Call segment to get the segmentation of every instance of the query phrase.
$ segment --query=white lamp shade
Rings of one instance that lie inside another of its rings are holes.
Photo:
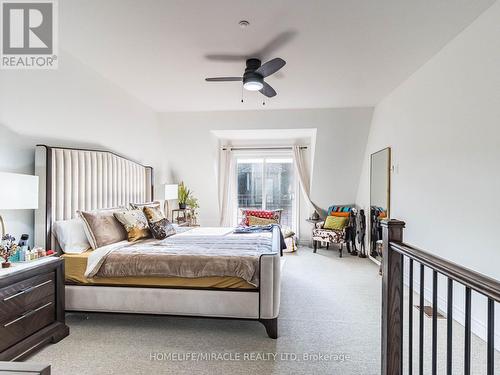
[[[0,209],[4,210],[21,209],[38,209],[38,188],[39,184],[38,180],[38,176],[1,172],[0,173]]]
[[[178,199],[178,185],[176,184],[165,184],[165,194],[164,198],[165,200],[169,200]]]

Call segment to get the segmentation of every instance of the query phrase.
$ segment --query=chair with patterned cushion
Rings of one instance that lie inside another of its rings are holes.
[[[341,228],[339,227],[335,229],[325,228],[326,219],[323,221],[316,223],[312,232],[313,248],[314,248],[313,252],[316,253],[318,246],[325,242],[328,250],[330,244],[334,244],[339,245],[339,256],[342,257],[344,244],[350,253],[356,256],[357,252],[354,246],[355,219],[356,212],[353,206],[331,206],[328,211],[328,216],[339,219],[345,218],[345,225]],[[354,250],[351,250],[351,246],[353,246]]]

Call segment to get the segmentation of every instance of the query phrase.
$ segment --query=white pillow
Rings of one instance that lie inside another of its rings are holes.
[[[79,254],[84,252],[91,247],[89,242],[85,233],[84,224],[80,217],[73,219],[54,222],[53,231],[63,252],[70,254]]]

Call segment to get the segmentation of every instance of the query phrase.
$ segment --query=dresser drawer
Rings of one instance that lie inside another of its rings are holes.
[[[0,322],[25,311],[27,306],[50,295],[54,294],[55,290],[55,276],[54,272],[36,276],[11,285],[0,290]]]
[[[25,307],[25,310],[21,313],[7,320],[3,320],[0,324],[0,351],[2,351],[55,321],[55,299],[53,294],[44,299]]]

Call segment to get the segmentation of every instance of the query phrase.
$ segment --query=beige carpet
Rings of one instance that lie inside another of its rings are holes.
[[[300,248],[297,253],[285,255],[286,261],[282,283],[282,299],[278,341],[269,339],[261,323],[248,321],[106,314],[67,314],[67,322],[71,330],[70,335],[59,343],[48,346],[28,360],[52,364],[53,374],[83,375],[88,374],[296,374],[380,374],[380,279],[377,266],[368,260],[347,255],[339,259],[337,251],[321,249],[315,255],[310,248]],[[473,346],[480,351],[474,355],[475,373],[484,373],[483,361],[475,360],[482,357],[484,345],[475,337]],[[188,353],[213,355],[212,361],[201,358],[197,361],[188,358]]]

